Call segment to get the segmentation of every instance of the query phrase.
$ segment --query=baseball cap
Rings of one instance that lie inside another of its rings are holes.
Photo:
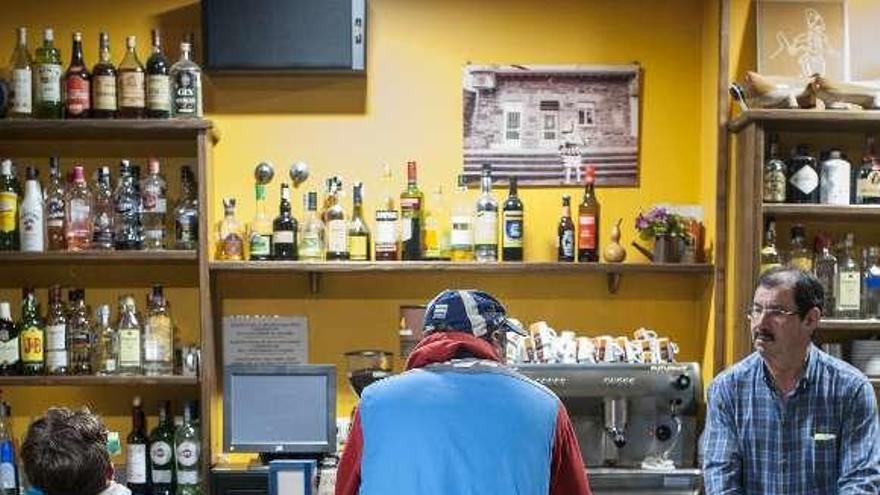
[[[427,306],[423,323],[424,332],[429,333],[433,331],[456,331],[470,333],[478,337],[485,335],[491,331],[498,330],[512,331],[521,335],[527,335],[526,331],[519,322],[507,316],[504,306],[496,299],[486,292],[475,290],[462,290],[444,290],[432,299]]]

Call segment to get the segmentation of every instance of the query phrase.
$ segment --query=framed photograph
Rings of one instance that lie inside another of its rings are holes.
[[[757,38],[758,72],[764,75],[783,76],[806,78],[816,74],[821,74],[833,80],[842,81],[850,80],[847,0],[815,0],[811,1],[789,0],[760,0],[757,4]]]
[[[522,186],[569,186],[583,184],[586,166],[596,166],[596,185],[637,186],[639,174],[640,88],[640,67],[636,65],[466,65],[463,71],[463,172],[470,185],[478,184],[484,164],[490,165],[494,182],[503,184],[514,176]]]

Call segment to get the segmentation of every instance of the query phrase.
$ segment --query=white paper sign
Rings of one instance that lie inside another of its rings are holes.
[[[223,366],[246,364],[266,364],[283,365],[308,363],[308,327],[307,318],[303,316],[244,316],[239,315],[223,317]]]

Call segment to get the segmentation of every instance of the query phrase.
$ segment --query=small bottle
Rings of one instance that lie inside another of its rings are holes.
[[[305,217],[302,223],[298,255],[300,260],[305,261],[319,261],[324,259],[324,225],[317,213],[317,192],[311,190],[305,197]]]
[[[772,268],[778,267],[782,265],[782,260],[776,245],[776,221],[771,217],[767,219],[764,237],[764,243],[761,250],[760,257],[761,255],[760,273],[764,273]]]
[[[149,462],[147,450],[148,446],[148,439],[146,435],[146,422],[140,397],[135,397],[133,401],[132,414],[132,428],[127,438],[126,455],[126,485],[133,495],[149,495]]]
[[[174,248],[180,250],[194,250],[198,247],[199,229],[199,218],[197,192],[197,185],[195,177],[190,166],[186,165],[181,168],[181,185],[182,191],[180,200],[174,211],[175,239]]]
[[[151,294],[148,298],[147,313],[144,328],[143,338],[144,352],[144,373],[148,376],[160,376],[173,374],[173,345],[174,341],[173,330],[174,326],[169,312],[168,305],[163,293],[163,287],[159,285],[153,285]]]
[[[868,248],[866,256],[865,269],[863,275],[861,312],[862,318],[875,319],[880,318],[880,248],[873,246]]]
[[[851,197],[851,165],[848,161],[844,159],[842,152],[838,149],[830,150],[826,159],[822,161],[820,169],[820,188],[819,201],[822,204],[835,205],[849,205]]]
[[[845,238],[843,251],[838,259],[837,271],[834,285],[835,313],[836,318],[855,319],[860,317],[861,296],[860,292],[861,286],[861,271],[854,255],[854,237],[853,233],[848,233]]]
[[[65,234],[66,244],[69,251],[89,250],[92,233],[92,195],[86,183],[82,166],[76,165],[74,169],[73,182],[67,196],[65,216]]]
[[[119,66],[117,78],[118,112],[118,117],[137,119],[144,117],[146,104],[145,87],[145,71],[136,53],[136,36],[127,36],[126,41],[126,53]]]
[[[202,118],[203,111],[201,69],[191,58],[191,44],[184,41],[181,45],[180,59],[171,68],[170,74],[171,80],[172,114],[177,118]]]
[[[8,301],[0,301],[0,375],[6,376],[18,374],[21,363],[20,356],[19,336],[18,329],[12,319],[10,304]]]
[[[791,240],[788,265],[803,271],[810,272],[813,270],[813,257],[811,252],[807,246],[805,230],[802,225],[794,225],[791,230]]]
[[[44,234],[45,230],[43,196],[38,179],[37,169],[27,166],[24,196],[19,209],[20,241],[20,249],[24,252],[45,252]]]
[[[517,177],[510,177],[509,195],[503,206],[502,215],[502,261],[523,261],[524,213],[523,203],[518,196],[517,181]]]
[[[73,38],[71,62],[64,76],[64,83],[65,117],[69,119],[88,118],[91,107],[91,76],[83,59],[82,36],[81,32],[74,32]]]
[[[250,224],[248,237],[249,241],[249,260],[267,260],[271,258],[272,240],[272,223],[266,211],[266,184],[256,183],[255,188],[256,204],[255,215]]]
[[[291,213],[290,192],[290,186],[286,183],[282,183],[281,188],[279,208],[279,215],[273,220],[272,259],[277,260],[296,260],[298,257],[298,244],[297,240],[298,228],[298,223]]]
[[[56,285],[49,288],[49,302],[45,319],[45,361],[47,373],[51,375],[66,375],[69,370],[68,325],[68,315],[63,305],[60,286]]]
[[[769,148],[768,157],[764,164],[763,173],[763,203],[784,203],[786,199],[786,165],[778,156],[778,134],[771,134]]]
[[[5,495],[18,495],[19,491],[19,480],[15,453],[13,432],[10,423],[11,410],[7,404],[4,402],[0,404],[0,494]]]
[[[20,343],[21,369],[23,375],[31,376],[42,375],[45,371],[45,327],[42,319],[39,315],[40,310],[33,287],[27,287],[22,290],[21,318],[18,325]]]
[[[171,114],[170,64],[162,50],[160,37],[158,29],[152,29],[152,53],[146,63],[146,115],[150,118],[169,118]]]
[[[103,31],[99,37],[99,51],[100,55],[99,62],[92,68],[92,110],[91,114],[93,118],[111,119],[116,117],[118,109],[117,94],[117,81],[118,75],[117,70],[112,61],[109,43],[109,35]]]
[[[363,215],[363,184],[359,182],[354,184],[353,189],[353,211],[351,219],[348,226],[348,230],[347,234],[349,259],[352,261],[369,261],[371,249],[370,240],[371,238],[369,229]]]
[[[866,143],[865,150],[861,165],[856,173],[856,182],[855,203],[860,204],[876,204],[880,203],[880,159],[876,156],[875,147],[875,138],[870,135],[866,137]]]
[[[174,484],[175,480],[174,473],[175,464],[174,445],[175,429],[171,412],[171,401],[164,401],[160,403],[158,423],[149,436],[149,454],[151,467],[152,495],[174,495]]]
[[[34,84],[34,113],[37,118],[44,119],[61,119],[63,111],[61,82],[62,76],[62,64],[60,52],[54,45],[54,34],[52,29],[48,28],[44,30],[43,45],[35,51],[36,78]]]
[[[586,170],[586,183],[583,199],[578,208],[578,231],[577,242],[579,262],[599,262],[600,206],[594,190],[595,174],[595,168],[589,165]]]
[[[32,99],[33,75],[33,62],[27,46],[27,29],[20,26],[17,30],[17,43],[10,60],[11,84],[11,93],[9,98],[8,117],[13,118],[31,118],[33,113]]]
[[[342,181],[335,177],[328,180],[328,193],[325,214],[325,226],[326,252],[325,259],[329,261],[340,260],[348,260],[349,258],[347,233],[348,235],[348,227],[343,208],[340,199]]]
[[[113,200],[113,192],[111,188],[111,184],[110,171],[109,167],[103,166],[99,168],[97,178],[93,188],[94,192],[92,213],[93,217],[92,236],[91,249],[110,250],[114,249],[115,243],[115,229],[114,225],[115,207]]]
[[[118,349],[119,347],[118,336],[110,321],[111,315],[111,310],[109,305],[105,304],[100,304],[95,311],[95,326],[94,331],[95,341],[92,354],[92,366],[97,375],[108,376],[115,375],[118,371]]]
[[[143,375],[142,341],[142,329],[139,316],[136,311],[134,296],[128,295],[120,298],[119,319],[117,324],[118,344],[118,373],[124,375]]]
[[[825,317],[829,317],[834,315],[835,305],[835,281],[837,277],[838,262],[831,250],[832,241],[826,234],[816,236],[815,249],[814,274],[824,289],[825,301],[823,315]]]
[[[561,215],[557,230],[557,261],[562,262],[575,262],[575,227],[572,219],[571,208],[571,199],[569,195],[563,195],[562,200],[562,208]]]
[[[242,226],[235,216],[236,202],[235,198],[223,198],[224,212],[224,218],[218,223],[217,230],[216,259],[228,261],[240,261],[244,259],[244,230]]]
[[[497,261],[498,239],[498,204],[492,194],[491,164],[483,164],[481,183],[481,194],[476,203],[474,228],[475,232],[475,259],[479,262],[492,262]]]
[[[60,163],[58,157],[54,156],[49,159],[50,176],[49,183],[46,189],[45,206],[46,234],[46,239],[49,251],[61,251],[66,250],[65,227],[65,219],[66,201],[64,186],[61,177]]]
[[[400,194],[401,226],[401,248],[403,260],[422,260],[423,249],[424,196],[417,184],[417,163],[410,160],[407,164],[407,188]]]
[[[809,148],[802,144],[797,146],[793,155],[789,160],[787,170],[787,175],[788,179],[786,197],[787,202],[792,203],[817,203],[819,198],[819,177],[816,159],[810,155]]]
[[[89,313],[89,309],[85,302],[85,289],[77,289],[72,291],[70,311],[68,313],[68,327],[69,373],[73,375],[92,375],[93,371],[91,358],[92,352],[92,324]]]
[[[375,261],[395,261],[399,259],[398,225],[399,214],[395,206],[395,201],[393,192],[393,179],[390,165],[384,164],[381,179],[381,199],[375,213],[376,228],[375,243]]]
[[[143,227],[141,213],[141,198],[138,189],[134,169],[128,160],[122,160],[120,164],[120,171],[118,183],[114,193],[115,215],[114,219],[115,239],[115,246],[117,250],[143,250]]]
[[[473,236],[473,203],[468,197],[466,179],[465,175],[459,173],[455,191],[453,195],[453,209],[451,213],[451,222],[450,245],[452,261],[474,261]]]
[[[160,170],[160,161],[151,157],[148,161],[148,175],[140,182],[140,199],[144,238],[144,248],[148,250],[160,250],[165,248],[165,233],[167,205],[167,186],[166,181]]]
[[[184,408],[184,419],[182,424],[175,433],[175,448],[177,483],[177,495],[199,495],[201,478],[201,438],[198,426],[198,402],[188,402]]]
[[[12,169],[12,161],[3,158],[0,162],[0,251],[15,251],[19,250],[20,243],[19,224],[20,219],[18,212],[20,197],[20,193],[17,179]]]

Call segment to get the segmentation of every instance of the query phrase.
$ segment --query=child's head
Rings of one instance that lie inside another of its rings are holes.
[[[30,425],[22,448],[21,455],[26,475],[31,484],[48,495],[68,495],[74,493],[85,495],[96,495],[105,489],[113,474],[112,466],[106,445],[108,432],[98,417],[90,413],[87,409],[76,411],[65,408],[53,407]]]

